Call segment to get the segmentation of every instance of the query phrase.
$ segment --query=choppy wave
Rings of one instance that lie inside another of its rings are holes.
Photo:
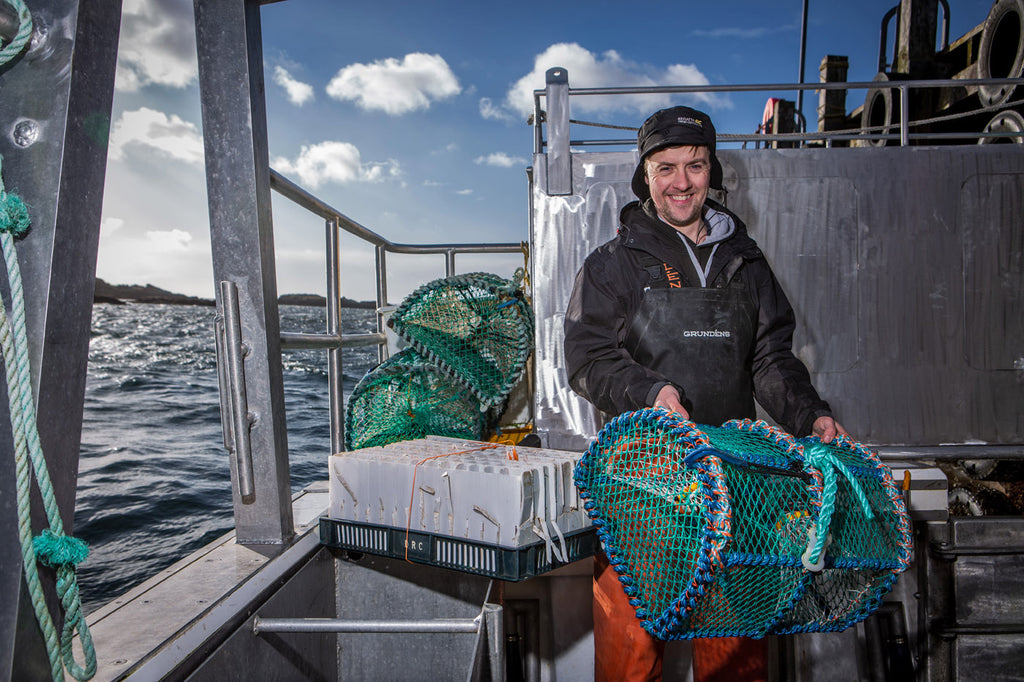
[[[90,556],[78,569],[85,608],[89,612],[229,530],[232,524],[229,462],[221,431],[213,326],[215,310],[209,307],[154,305],[94,305],[83,423],[74,534],[90,543]],[[326,460],[330,450],[326,353],[322,351],[285,352],[283,362],[292,490],[326,477]],[[281,306],[282,330],[313,332],[325,329],[324,310],[312,307]],[[346,396],[377,360],[374,348],[343,350],[343,385]],[[372,330],[373,311],[343,310],[343,332],[352,333]]]

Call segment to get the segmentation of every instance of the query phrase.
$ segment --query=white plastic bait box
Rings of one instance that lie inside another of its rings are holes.
[[[330,505],[327,517],[321,519],[321,540],[325,545],[396,557],[515,581],[593,554],[596,545],[588,517],[572,478],[577,453],[437,437],[422,439],[341,453],[330,456]]]

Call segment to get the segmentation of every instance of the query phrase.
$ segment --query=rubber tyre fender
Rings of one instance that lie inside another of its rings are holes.
[[[986,125],[983,132],[999,132],[1005,134],[998,137],[980,137],[977,144],[1011,143],[1024,144],[1024,116],[1012,109],[1003,111],[995,115]]]
[[[862,110],[861,117],[861,126],[863,134],[891,134],[899,131],[899,91],[891,88],[882,87],[868,90]],[[880,72],[872,80],[876,82],[887,82],[906,79],[905,75]],[[900,144],[898,140],[875,139],[864,140],[864,144],[877,147]]]
[[[999,78],[1019,78],[1024,72],[1024,0],[996,0],[989,13],[982,31],[978,52],[977,74],[980,79]],[[1009,100],[1015,88],[1013,85],[980,85],[978,92],[979,100],[984,107],[997,107]]]

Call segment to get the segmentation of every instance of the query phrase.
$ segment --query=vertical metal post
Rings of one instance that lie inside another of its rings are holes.
[[[547,157],[547,173],[546,178],[548,195],[571,195],[572,189],[570,142],[568,72],[563,68],[557,67],[546,70],[546,96],[548,132]]]
[[[375,249],[376,287],[377,296],[376,329],[378,333],[385,333],[385,328],[383,317],[381,309],[388,304],[386,251],[384,245],[378,245]],[[382,362],[388,358],[388,349],[386,344],[378,345],[378,362]]]
[[[503,617],[503,609],[500,604],[484,603],[482,612],[489,651],[490,674],[492,680],[504,680],[506,664],[505,657],[505,641]]]
[[[456,255],[454,251],[450,249],[446,251],[445,258],[445,267],[446,277],[452,277],[455,273],[455,257]]]
[[[534,97],[534,110],[533,121],[534,133],[534,153],[537,154],[543,153],[544,149],[544,144],[542,128],[543,123],[542,118],[542,113],[540,105],[540,97],[535,92]]]
[[[336,220],[327,220],[326,225],[327,278],[327,306],[326,311],[327,333],[332,336],[341,336],[341,287],[339,230]],[[344,439],[344,418],[342,349],[338,347],[328,349],[328,379],[331,452],[338,453],[343,449]]]
[[[802,85],[804,81],[806,53],[807,21],[808,11],[808,0],[803,0],[802,7],[798,75],[798,83]],[[802,89],[798,91],[796,111],[803,117],[803,104],[804,92]],[[799,132],[807,132],[803,130]]]
[[[244,382],[249,411],[256,417],[250,434],[254,480],[254,502],[246,504],[235,472],[233,496],[236,532],[239,542],[250,544],[284,544],[294,535],[289,473],[272,219],[259,1],[255,0],[195,0],[194,4],[210,218],[211,242],[215,282],[231,282],[237,289],[241,336],[250,353],[245,360]]]
[[[24,53],[6,64],[0,75],[0,150],[6,191],[21,196],[31,213],[31,231],[16,243],[25,297],[30,366],[41,445],[66,533],[72,534],[92,310],[111,109],[122,2],[71,2],[64,0],[28,0],[35,32]],[[0,647],[0,679],[49,679],[50,665],[28,593],[22,589],[22,565],[18,533],[14,464],[7,400],[0,403],[0,473]],[[51,612],[58,616],[51,569],[39,568]],[[44,527],[46,516],[38,496],[33,490],[32,525],[35,533]]]
[[[900,102],[900,145],[905,147],[909,145],[909,88],[905,85],[899,86]]]

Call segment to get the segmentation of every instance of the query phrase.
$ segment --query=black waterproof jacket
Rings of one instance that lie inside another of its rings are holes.
[[[622,208],[618,236],[590,254],[577,275],[565,318],[565,351],[567,370],[572,388],[608,416],[652,405],[659,389],[669,382],[676,386],[684,400],[686,387],[635,362],[624,347],[624,341],[645,290],[654,280],[649,268],[653,258],[680,273],[693,269],[685,263],[690,257],[674,228],[648,215],[636,200]],[[731,216],[737,229],[718,245],[707,280],[707,287],[724,287],[736,277],[741,277],[757,307],[757,326],[754,344],[746,360],[753,377],[755,399],[777,423],[795,436],[809,435],[815,418],[831,414],[828,404],[819,397],[802,362],[792,354],[792,337],[795,326],[794,312],[760,249],[748,235],[742,220],[709,199],[706,205]],[[683,277],[683,286],[694,285]]]

